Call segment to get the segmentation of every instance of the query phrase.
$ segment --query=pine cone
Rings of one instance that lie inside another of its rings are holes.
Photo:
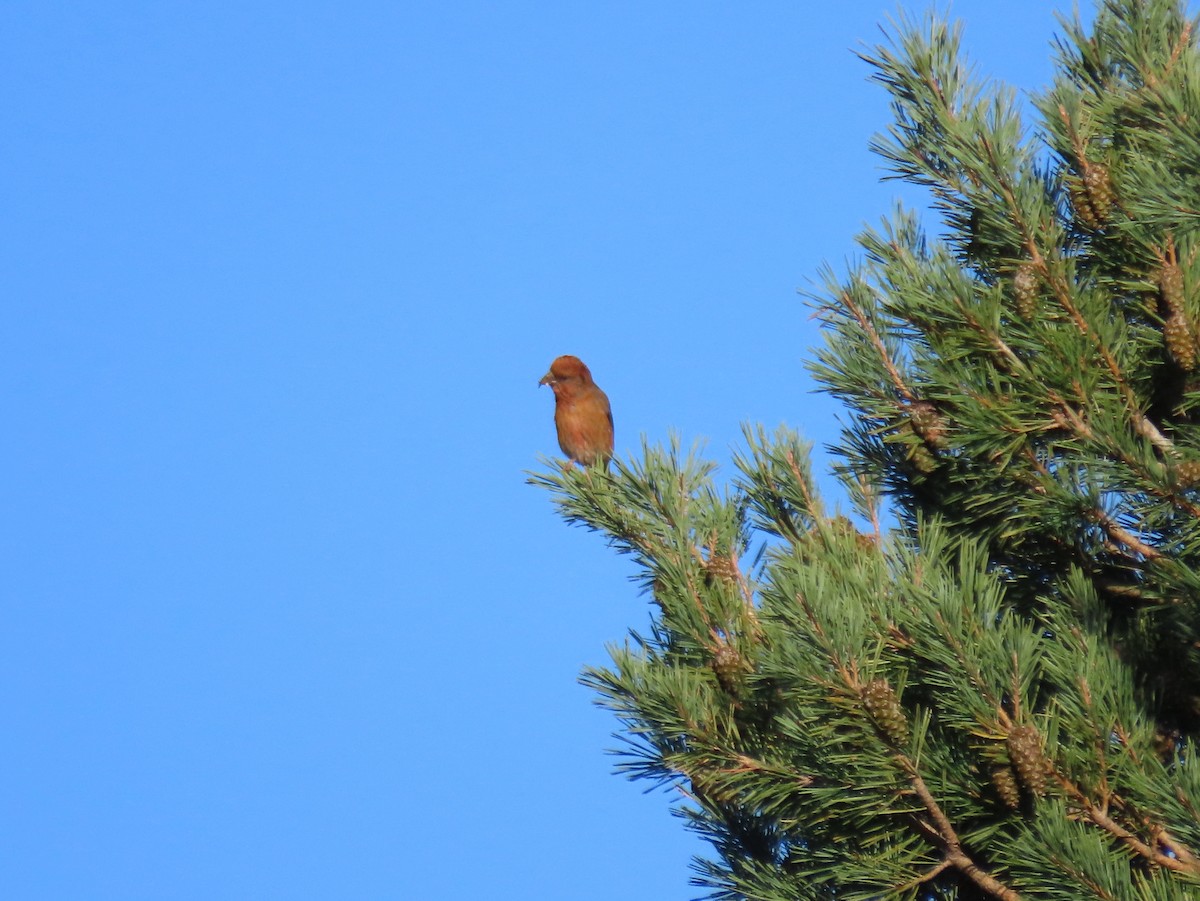
[[[1036,305],[1039,285],[1035,267],[1032,262],[1026,261],[1016,271],[1013,280],[1014,306],[1018,316],[1027,321],[1032,321],[1036,315]]]
[[[932,446],[939,447],[944,446],[946,429],[942,417],[934,404],[928,401],[918,401],[909,405],[908,409],[911,423],[915,432]]]
[[[1045,793],[1046,777],[1048,763],[1043,754],[1040,735],[1035,727],[1031,725],[1015,727],[1008,735],[1007,746],[1010,762],[1022,786],[1033,796],[1040,797]]]
[[[830,522],[838,534],[844,536],[852,536],[859,549],[864,550],[876,550],[877,546],[875,535],[860,532],[849,518],[843,515],[837,515]]]
[[[1185,460],[1177,463],[1175,469],[1176,483],[1183,488],[1193,488],[1200,484],[1200,460]]]
[[[1114,193],[1108,168],[1100,163],[1085,163],[1083,178],[1083,184],[1096,219],[1102,224],[1109,219],[1114,199]]]
[[[933,473],[937,468],[937,460],[925,445],[918,445],[910,450],[908,457],[918,472],[927,475]]]
[[[1170,314],[1182,316],[1184,305],[1184,288],[1182,270],[1175,261],[1164,264],[1159,274],[1159,284],[1162,301],[1165,308]]]
[[[1187,321],[1181,313],[1175,313],[1168,318],[1163,328],[1164,341],[1170,355],[1177,365],[1185,371],[1190,371],[1195,368],[1196,360],[1195,344]]]
[[[719,684],[726,693],[735,698],[742,694],[746,666],[743,658],[736,648],[727,644],[721,644],[717,649],[710,664]]]
[[[855,542],[859,549],[863,551],[877,551],[879,546],[876,535],[868,533],[859,532],[855,532]]]
[[[997,766],[992,769],[991,778],[993,786],[1002,803],[1011,810],[1017,810],[1020,806],[1020,794],[1014,771],[1011,766]]]
[[[739,570],[731,556],[712,553],[703,565],[705,572],[706,581],[710,584],[717,582],[733,585],[738,584]]]
[[[1160,760],[1165,763],[1172,764],[1176,761],[1184,744],[1182,734],[1176,729],[1165,730],[1160,728],[1155,732],[1154,745]]]
[[[861,695],[864,706],[877,727],[893,745],[899,746],[907,744],[909,734],[905,716],[895,692],[886,680],[876,679],[861,689]]]
[[[1073,177],[1068,179],[1068,189],[1077,220],[1090,230],[1098,230],[1102,223],[1093,207],[1088,193],[1081,181]]]

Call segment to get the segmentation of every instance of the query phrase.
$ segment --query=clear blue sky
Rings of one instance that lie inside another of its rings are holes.
[[[875,38],[892,2],[584,3],[69,2],[10,0],[0,13],[4,125],[0,140],[3,423],[0,680],[3,719],[0,896],[6,899],[691,899],[689,858],[706,850],[667,812],[672,798],[611,776],[614,722],[575,681],[581,666],[605,661],[604,645],[647,623],[649,606],[628,581],[630,562],[556,519],[546,495],[523,484],[539,453],[555,453],[551,393],[536,382],[558,353],[583,356],[613,401],[621,453],[677,430],[724,462],[744,420],[792,423],[820,443],[833,439],[835,406],[812,391],[801,361],[818,335],[798,295],[825,259],[840,267],[860,226],[885,214],[896,192],[865,147],[887,120],[886,98],[851,50]],[[1053,12],[1043,0],[959,0],[968,46],[983,71],[1032,89],[1048,81]]]

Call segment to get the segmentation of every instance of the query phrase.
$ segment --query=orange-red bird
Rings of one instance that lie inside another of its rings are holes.
[[[578,357],[563,354],[555,359],[546,375],[541,378],[539,385],[550,385],[555,395],[555,421],[559,446],[567,457],[585,466],[602,460],[606,466],[613,453],[614,439],[613,419],[608,398],[593,380],[589,369]]]

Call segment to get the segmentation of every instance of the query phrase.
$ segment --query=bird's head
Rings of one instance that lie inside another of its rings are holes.
[[[550,369],[539,381],[539,385],[549,385],[553,388],[562,384],[587,384],[591,382],[590,370],[579,358],[572,355],[564,355],[556,358],[552,363]]]

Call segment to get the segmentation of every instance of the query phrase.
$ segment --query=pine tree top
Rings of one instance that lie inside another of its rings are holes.
[[[935,17],[897,22],[890,41],[863,55],[892,99],[893,125],[873,143],[893,176],[930,189],[935,232],[914,211],[899,209],[858,239],[863,259],[842,276],[829,270],[815,301],[826,329],[812,372],[849,409],[838,469],[860,523],[826,511],[814,485],[806,445],[792,432],[748,427],[735,481],[718,489],[710,464],[672,444],[604,470],[574,469],[535,475],[569,520],[599,531],[634,560],[653,608],[650,630],[612,648],[613,665],[583,675],[625,728],[625,773],[678,787],[683,817],[712,842],[718,858],[700,864],[700,883],[727,898],[1200,898],[1200,772],[1194,763],[1200,713],[1200,64],[1196,24],[1176,0],[1105,0],[1090,28],[1064,19],[1054,84],[1033,103],[1038,120],[1027,124],[1011,88],[981,82],[961,57],[959,29]]]

